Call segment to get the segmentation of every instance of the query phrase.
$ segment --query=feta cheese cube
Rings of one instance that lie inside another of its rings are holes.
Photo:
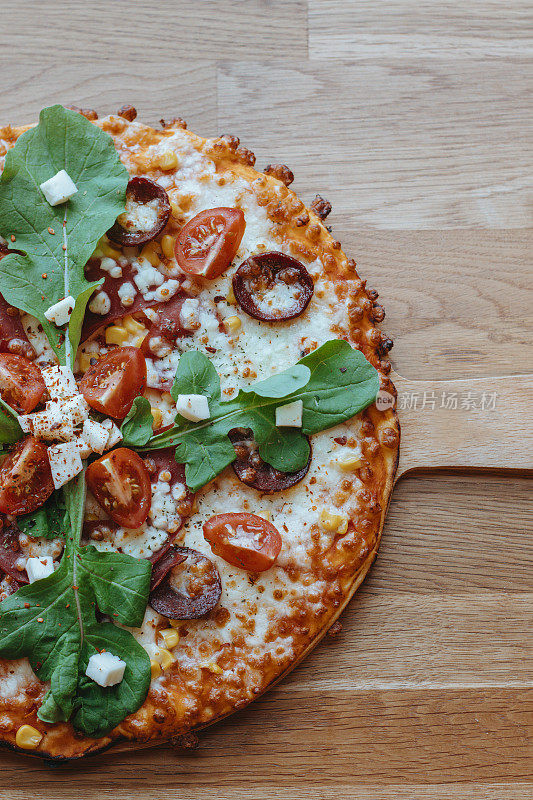
[[[77,386],[75,378],[70,368],[65,366],[54,365],[42,370],[42,376],[50,396],[53,400],[71,397],[77,393]]]
[[[18,421],[21,428],[24,433],[32,433],[32,415],[18,415]]]
[[[64,443],[48,447],[48,455],[55,489],[58,489],[82,471],[83,467],[79,450],[75,441],[69,441]]]
[[[103,687],[108,687],[116,685],[122,681],[126,667],[126,663],[118,657],[109,652],[105,651],[104,652],[95,654],[90,657],[85,674],[99,685]]]
[[[40,188],[50,206],[56,206],[65,202],[78,192],[77,187],[70,177],[64,169],[58,172],[51,178],[40,184]]]
[[[89,310],[93,313],[101,315],[105,315],[110,311],[111,307],[111,301],[108,294],[103,291],[99,291],[93,298],[89,304]]]
[[[100,423],[108,432],[108,438],[104,449],[108,450],[113,447],[121,441],[123,437],[119,429],[114,422],[110,419],[105,419]]]
[[[186,419],[190,421],[196,422],[210,418],[210,414],[207,397],[195,394],[185,395],[180,394],[177,399],[176,406],[177,411]]]
[[[297,400],[290,403],[276,408],[275,417],[276,425],[284,427],[302,427],[303,400]]]
[[[51,401],[47,403],[45,410],[27,416],[31,418],[31,427],[35,436],[46,441],[62,440],[67,441],[72,438],[74,425],[71,416],[64,414],[59,403]]]
[[[89,406],[83,395],[77,394],[72,397],[57,404],[64,417],[71,419],[74,426],[78,425],[87,420],[89,413]],[[47,404],[47,408],[51,403]]]
[[[49,556],[39,557],[41,558],[31,557],[26,560],[26,570],[28,577],[30,583],[40,580],[52,574],[54,571],[53,557]]]
[[[82,436],[83,439],[91,449],[94,452],[103,453],[109,438],[109,430],[101,424],[91,419],[86,419],[83,425]]]
[[[75,299],[70,295],[69,295],[48,308],[44,313],[45,318],[59,327],[60,327],[66,324],[69,320],[75,305]]]
[[[87,459],[93,452],[92,448],[82,435],[80,435],[74,440],[76,444],[79,451],[80,457],[83,459]]]

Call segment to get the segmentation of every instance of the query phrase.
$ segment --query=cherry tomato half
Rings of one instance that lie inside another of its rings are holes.
[[[45,443],[32,436],[27,436],[17,444],[1,465],[0,470],[0,512],[15,515],[30,513],[43,505],[54,490],[53,481]]]
[[[40,401],[45,391],[46,387],[39,368],[24,356],[0,353],[0,395],[6,403],[19,413],[24,414],[31,412]]]
[[[203,530],[204,536],[211,546],[212,551],[230,564],[252,572],[261,572],[270,568],[276,560],[282,547],[282,539],[276,528],[269,522],[263,518],[249,513],[224,513],[212,517],[204,523]]]
[[[220,207],[202,211],[190,220],[182,229],[176,240],[175,252],[177,261],[182,270],[188,273],[208,278],[215,278],[222,274],[230,265],[237,252],[245,230],[245,218],[241,209]]]
[[[132,347],[122,347],[113,350],[88,369],[80,383],[80,390],[91,407],[116,419],[120,419],[126,416],[132,405],[135,398],[143,392],[146,386],[147,375],[145,358],[138,348]]]
[[[132,450],[125,448],[118,448],[106,454],[89,465],[86,472],[86,482],[96,500],[114,522],[127,528],[138,528],[147,518],[151,505],[151,486],[149,473],[141,457]]]

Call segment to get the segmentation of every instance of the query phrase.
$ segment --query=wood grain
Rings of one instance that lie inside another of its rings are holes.
[[[528,5],[527,1],[461,0],[309,0],[209,0],[199,3],[166,0],[76,3],[3,0],[0,57],[3,80],[0,120],[29,122],[43,105],[58,101],[110,111],[132,101],[147,123],[178,114],[202,134],[234,133],[257,153],[259,167],[273,161],[288,163],[296,172],[295,188],[308,202],[318,190],[334,203],[331,224],[363,275],[379,292],[387,310],[386,331],[395,338],[394,365],[409,380],[468,378],[532,372],[531,218]],[[287,680],[249,709],[202,734],[199,749],[189,754],[166,747],[99,757],[56,769],[6,751],[0,756],[0,798],[8,800],[191,800],[532,800],[531,602],[533,594],[531,483],[524,476],[452,473],[404,477],[394,491],[380,554],[367,580],[344,615],[341,635],[325,641]]]

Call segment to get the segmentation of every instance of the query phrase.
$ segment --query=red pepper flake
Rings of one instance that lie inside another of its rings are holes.
[[[67,247],[64,243],[62,246],[63,251],[66,251],[67,249]]]
[[[67,603],[66,606],[67,610],[70,606],[70,603]]]
[[[44,621],[45,620],[41,617],[40,617],[36,619],[38,623],[43,623]]]
[[[26,608],[30,608],[30,603],[26,602],[24,604],[25,609]]]
[[[55,232],[53,228],[52,227],[48,227],[48,230],[49,234],[54,235],[55,235]]]
[[[48,276],[47,273],[42,273],[42,279],[47,279]]]
[[[16,240],[16,236],[12,234],[10,237],[11,242],[15,242]]]

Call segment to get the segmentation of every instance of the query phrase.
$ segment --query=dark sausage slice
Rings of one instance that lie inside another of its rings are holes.
[[[23,356],[28,359],[32,360],[37,356],[27,337],[18,312],[15,308],[11,307],[0,293],[0,352],[10,353]],[[21,254],[20,251],[10,251],[4,243],[0,241],[0,260],[11,252]]]
[[[314,290],[312,277],[302,263],[291,257],[280,252],[275,251],[252,256],[241,264],[233,278],[233,289],[236,300],[245,312],[256,319],[264,321],[275,322],[293,319],[303,312],[311,300]]]
[[[168,618],[184,620],[202,618],[218,604],[221,594],[221,584],[219,572],[214,563],[204,555],[191,548],[172,546],[153,567],[149,604],[154,610]]]
[[[264,494],[271,494],[288,489],[304,478],[309,469],[312,455],[311,450],[307,464],[301,470],[294,472],[281,472],[262,460],[251,429],[236,428],[229,432],[229,437],[234,445],[237,457],[232,466],[237,476],[242,482]]]
[[[169,219],[171,208],[167,193],[160,185],[149,179],[141,177],[134,177],[129,181],[126,191],[126,211],[120,215],[115,223],[107,233],[108,238],[117,243],[124,246],[136,246],[144,244],[152,240],[162,231]]]

